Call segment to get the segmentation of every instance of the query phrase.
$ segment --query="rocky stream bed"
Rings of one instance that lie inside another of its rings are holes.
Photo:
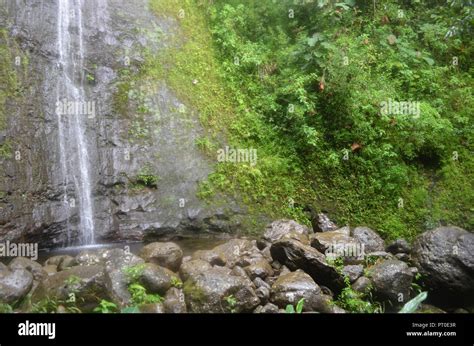
[[[235,238],[219,241],[219,245],[186,253],[177,243],[165,241],[146,244],[135,254],[126,246],[84,250],[74,255],[54,255],[39,263],[26,258],[16,257],[7,264],[0,264],[0,302],[3,310],[10,312],[121,312],[166,313],[250,313],[308,312],[329,313],[364,312],[398,312],[402,306],[422,291],[428,292],[428,299],[418,306],[417,312],[473,312],[474,284],[474,234],[457,227],[440,227],[422,234],[411,244],[402,239],[386,244],[376,232],[367,227],[339,228],[330,223],[316,232],[291,220],[277,220],[268,225],[260,239]]]

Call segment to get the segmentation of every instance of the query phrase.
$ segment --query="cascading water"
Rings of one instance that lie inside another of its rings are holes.
[[[69,208],[78,208],[80,221],[79,226],[79,240],[82,245],[94,244],[94,230],[93,207],[88,149],[88,144],[86,138],[86,120],[88,115],[80,111],[87,104],[84,81],[84,60],[85,52],[83,34],[82,0],[58,0],[57,46],[58,52],[58,66],[60,70],[57,83],[57,105],[63,106],[61,111],[57,111],[59,144],[61,171],[63,176],[64,192],[64,198]],[[68,187],[71,180],[74,184],[74,194],[70,195]],[[70,242],[70,224],[68,216],[68,238]]]

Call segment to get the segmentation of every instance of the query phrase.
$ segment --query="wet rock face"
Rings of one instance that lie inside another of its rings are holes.
[[[178,24],[174,20],[155,17],[148,9],[148,1],[101,0],[97,1],[84,1],[82,7],[83,25],[82,29],[85,53],[84,72],[86,100],[95,104],[95,116],[85,119],[85,138],[90,164],[96,241],[140,240],[169,233],[206,230],[232,232],[239,229],[240,208],[229,198],[225,208],[207,206],[196,197],[197,185],[212,171],[208,161],[193,143],[203,134],[196,111],[182,107],[182,103],[163,82],[138,82],[131,87],[124,104],[119,110],[115,100],[124,72],[133,76],[145,60],[143,50],[158,52],[166,46],[173,36],[180,35]],[[57,33],[58,13],[57,0],[41,3],[31,0],[18,2],[7,0],[5,10],[0,12],[0,27],[6,28],[11,39],[9,47],[18,46],[18,54],[25,63],[18,75],[24,90],[22,95],[9,103],[5,113],[9,115],[6,128],[0,135],[3,141],[14,139],[21,158],[0,158],[0,190],[5,194],[0,200],[0,240],[39,242],[42,247],[54,247],[77,243],[79,228],[78,200],[73,181],[63,176],[56,108],[56,91],[61,73],[58,55]],[[147,111],[142,122],[150,125],[146,135],[139,138],[133,134],[138,125],[135,118],[138,102],[146,103]],[[146,169],[159,180],[156,187],[132,188],[135,178]],[[77,24],[71,24],[70,33],[75,39],[79,32]],[[68,165],[74,166],[75,157],[69,157]],[[158,38],[157,31],[164,33]]]
[[[474,303],[474,234],[471,233],[458,227],[451,226],[449,227],[442,227],[423,233],[415,240],[411,254],[413,262],[422,276],[423,283],[430,289],[430,296],[438,303],[451,302],[455,302],[463,306],[468,306]]]

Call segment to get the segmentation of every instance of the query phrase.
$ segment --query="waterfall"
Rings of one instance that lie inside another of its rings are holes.
[[[58,124],[59,148],[59,158],[63,177],[64,195],[68,210],[78,208],[79,219],[79,240],[82,245],[94,244],[94,228],[92,192],[90,170],[89,153],[86,132],[86,121],[89,114],[83,111],[88,103],[85,91],[85,68],[84,63],[85,51],[83,35],[84,29],[82,7],[82,0],[58,0],[57,44],[58,54],[58,67],[60,71],[58,75],[56,98],[56,111]],[[70,223],[69,219],[71,212],[69,211],[67,225],[69,242],[70,240]],[[74,187],[74,193],[69,192],[69,184],[72,180]]]

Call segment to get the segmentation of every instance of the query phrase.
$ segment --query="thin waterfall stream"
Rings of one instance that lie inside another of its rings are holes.
[[[88,114],[79,111],[87,107],[84,77],[84,66],[85,48],[83,36],[83,25],[82,0],[58,0],[57,46],[58,50],[58,67],[61,71],[58,76],[57,91],[57,106],[60,105],[61,111],[57,110],[58,118],[58,125],[59,147],[64,189],[64,198],[69,208],[78,208],[79,219],[79,240],[82,245],[94,244],[94,229],[93,206],[88,145],[86,138],[86,122]],[[71,180],[74,184],[74,194],[69,193],[68,186]],[[68,240],[70,243],[70,224],[68,216]],[[76,30],[71,30],[74,26]]]

